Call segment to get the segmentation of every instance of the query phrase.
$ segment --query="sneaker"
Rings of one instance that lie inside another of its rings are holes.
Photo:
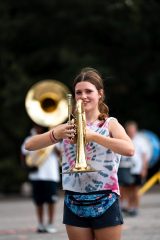
[[[46,231],[45,226],[43,224],[39,224],[37,228],[37,232],[40,233],[45,233]]]
[[[137,209],[131,209],[133,210],[129,210],[127,214],[129,214],[127,215],[133,217],[138,215],[138,213]]]
[[[128,216],[128,209],[126,208],[122,208],[124,209],[121,209],[123,217],[124,217]]]
[[[127,213],[128,211],[128,209],[124,207],[122,209],[121,207],[121,211],[124,213]]]
[[[53,233],[57,232],[57,230],[52,224],[48,224],[45,228],[46,232],[49,233]]]

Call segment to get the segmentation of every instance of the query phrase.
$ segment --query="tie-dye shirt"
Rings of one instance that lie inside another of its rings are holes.
[[[115,153],[111,150],[106,148],[101,145],[94,142],[89,142],[86,146],[86,157],[87,163],[97,170],[101,170],[94,172],[76,173],[66,174],[62,174],[63,189],[71,191],[85,193],[92,192],[104,190],[111,190],[119,195],[120,194],[119,189],[117,173],[118,168],[120,160],[120,155]],[[62,173],[65,173],[70,167],[74,166],[75,162],[76,154],[76,144],[69,144],[68,140],[63,140],[62,145]],[[109,136],[108,123],[112,120],[116,119],[111,117],[106,119],[103,123],[98,120],[92,124],[86,124],[90,129],[99,133],[105,136]]]

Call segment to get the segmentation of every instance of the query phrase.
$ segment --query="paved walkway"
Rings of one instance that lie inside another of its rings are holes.
[[[0,199],[0,240],[66,240],[68,239],[66,234],[64,225],[62,224],[63,200],[63,196],[61,196],[57,204],[56,219],[55,225],[59,232],[52,234],[47,233],[43,234],[37,234],[35,231],[36,227],[36,223],[35,210],[31,199],[19,199],[15,198],[9,199]],[[142,196],[141,201],[141,205],[140,212],[139,216],[135,217],[125,217],[124,220],[122,240],[160,240],[160,185],[157,189],[157,186],[155,191],[154,188]]]

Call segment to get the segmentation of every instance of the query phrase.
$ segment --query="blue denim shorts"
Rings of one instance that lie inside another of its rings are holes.
[[[123,219],[119,204],[119,198],[118,195],[116,199],[113,203],[113,204],[106,209],[103,214],[98,215],[94,217],[87,217],[79,216],[72,211],[71,210],[69,207],[68,208],[65,202],[64,203],[64,208],[63,223],[67,225],[72,225],[72,226],[88,228],[96,229],[113,226],[119,225],[123,224]]]

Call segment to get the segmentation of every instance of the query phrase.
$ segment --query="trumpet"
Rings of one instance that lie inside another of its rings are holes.
[[[76,104],[75,115],[76,134],[76,154],[75,165],[69,169],[69,171],[65,173],[75,173],[80,172],[78,173],[87,172],[95,172],[96,170],[89,165],[86,160],[86,118],[82,100],[78,100]],[[68,120],[69,124],[71,123],[72,109],[72,95],[70,94],[68,94]]]

